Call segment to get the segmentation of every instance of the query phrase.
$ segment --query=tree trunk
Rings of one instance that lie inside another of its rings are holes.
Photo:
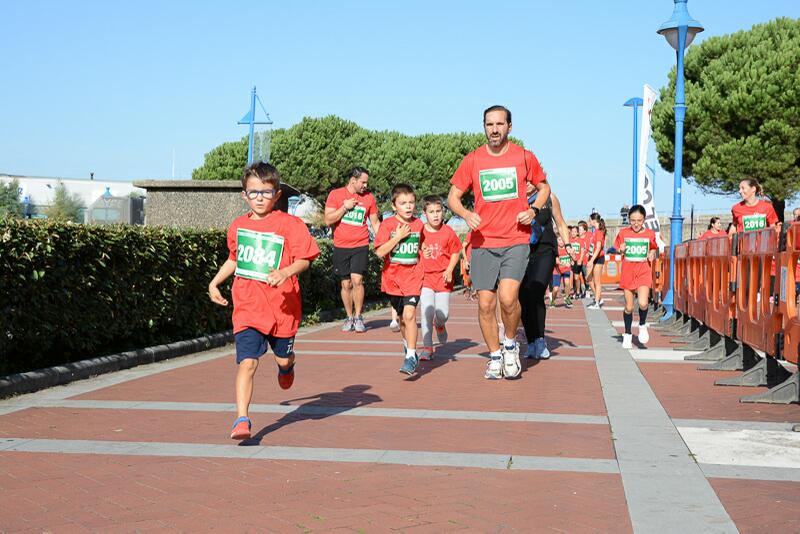
[[[781,223],[784,223],[785,199],[771,199],[772,204],[775,211]]]

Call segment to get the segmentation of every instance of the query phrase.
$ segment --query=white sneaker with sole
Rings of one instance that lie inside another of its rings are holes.
[[[505,378],[510,379],[518,377],[521,371],[521,366],[519,353],[520,349],[519,344],[515,343],[515,347],[510,349],[505,347],[502,348],[503,372]]]
[[[644,345],[646,345],[650,338],[647,324],[639,325],[638,333],[637,337],[639,342]]]
[[[491,357],[487,365],[485,373],[485,379],[497,380],[503,378],[503,367],[502,356],[498,357]]]
[[[632,349],[632,334],[623,334],[622,344],[622,348],[625,349]]]

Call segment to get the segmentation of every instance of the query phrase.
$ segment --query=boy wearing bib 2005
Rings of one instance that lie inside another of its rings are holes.
[[[625,308],[623,314],[625,328],[622,347],[628,349],[632,348],[632,329],[634,297],[638,299],[639,309],[639,324],[637,337],[640,343],[644,345],[649,341],[649,334],[646,323],[650,290],[652,283],[652,262],[657,248],[656,235],[654,231],[643,226],[646,214],[644,207],[640,205],[633,205],[629,211],[629,218],[630,226],[620,230],[613,245],[624,255],[621,267],[621,276],[620,287],[624,290],[625,302]]]
[[[448,205],[453,212],[465,220],[473,232],[471,241],[473,246],[470,275],[474,286],[478,293],[480,327],[491,356],[485,372],[486,379],[515,378],[520,375],[519,347],[515,338],[520,321],[521,309],[518,297],[520,286],[528,264],[531,222],[550,197],[550,189],[538,160],[532,153],[509,141],[508,137],[512,127],[510,111],[502,106],[493,106],[484,111],[484,131],[488,142],[465,157],[452,177]],[[506,334],[501,347],[495,312],[498,297],[503,324]],[[462,196],[471,189],[474,197],[474,211],[467,210],[462,203]],[[527,183],[532,184],[538,192],[532,206],[528,205]]]
[[[248,167],[244,174],[242,195],[252,211],[232,221],[226,237],[230,255],[209,285],[209,296],[214,303],[227,307],[228,303],[217,287],[233,274],[232,298],[234,305],[232,320],[236,346],[236,360],[239,365],[236,378],[236,393],[237,415],[230,437],[238,440],[250,438],[252,425],[248,414],[253,388],[253,378],[261,357],[271,346],[278,368],[278,383],[282,389],[290,389],[294,379],[294,339],[302,316],[300,290],[297,275],[306,270],[319,254],[319,249],[302,219],[274,209],[280,195],[280,177],[276,169],[267,163],[259,162]]]
[[[391,306],[397,312],[404,349],[404,362],[399,371],[411,376],[415,371],[419,362],[419,358],[416,352],[417,335],[416,308],[420,301],[424,272],[420,259],[421,246],[424,241],[422,221],[415,217],[416,198],[413,188],[406,184],[397,184],[392,188],[391,197],[395,215],[382,222],[374,241],[375,253],[384,260],[381,279],[381,291],[390,297]]]

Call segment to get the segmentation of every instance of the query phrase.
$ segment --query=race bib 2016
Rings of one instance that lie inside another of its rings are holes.
[[[366,207],[360,205],[356,205],[352,210],[345,212],[345,213],[341,220],[342,223],[354,226],[361,226],[364,224],[366,212]]]
[[[635,238],[627,237],[625,240],[625,249],[624,253],[626,261],[635,262],[642,262],[646,261],[649,250],[649,238]]]
[[[239,228],[237,232],[237,263],[235,275],[241,277],[266,282],[268,273],[279,268],[284,248],[284,237],[270,232],[260,232]]]
[[[393,249],[390,254],[390,263],[407,264],[417,264],[419,260],[420,232],[412,232]],[[390,235],[394,237],[394,232]]]
[[[747,231],[763,229],[767,227],[766,214],[753,214],[743,216],[743,227],[744,231]]]
[[[479,176],[481,192],[483,199],[488,202],[492,202],[518,198],[518,183],[516,170],[515,166],[507,168],[489,169],[479,171]]]

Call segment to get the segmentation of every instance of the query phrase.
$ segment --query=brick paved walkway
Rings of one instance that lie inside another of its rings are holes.
[[[748,388],[712,386],[715,379],[732,373],[702,372],[680,359],[671,341],[654,331],[647,350],[623,351],[613,334],[622,317],[620,293],[608,294],[605,312],[558,308],[549,312],[549,341],[553,356],[549,361],[527,362],[520,381],[484,381],[486,351],[478,330],[476,305],[454,294],[449,326],[450,342],[411,379],[396,372],[402,361],[399,335],[388,331],[388,310],[370,315],[367,334],[342,334],[336,324],[304,330],[297,340],[298,365],[295,386],[286,393],[278,388],[270,361],[258,371],[253,408],[254,440],[238,445],[227,438],[232,420],[234,367],[231,347],[111,374],[0,402],[0,532],[437,532],[463,530],[482,532],[800,532],[800,434],[789,431],[800,419],[799,406],[738,404]]]

